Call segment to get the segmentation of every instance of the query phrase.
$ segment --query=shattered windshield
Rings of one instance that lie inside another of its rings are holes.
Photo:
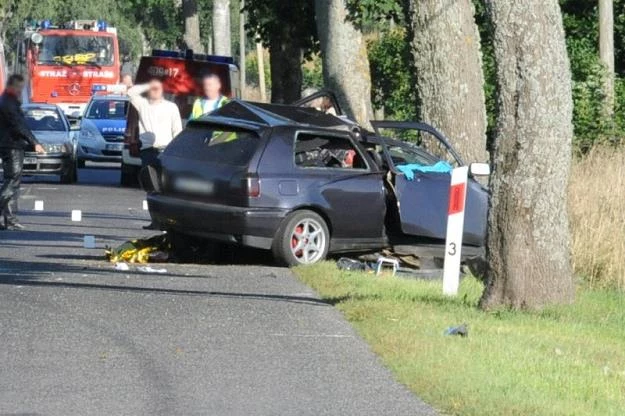
[[[106,36],[100,36],[95,35],[45,35],[41,45],[38,58],[38,63],[55,63],[71,65],[79,65],[90,64],[110,66],[114,64],[113,38]]]

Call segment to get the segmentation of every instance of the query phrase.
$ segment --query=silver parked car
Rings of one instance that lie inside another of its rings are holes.
[[[57,105],[49,104],[25,104],[23,109],[27,124],[46,152],[42,154],[38,154],[32,149],[26,151],[25,156],[23,174],[28,175],[59,175],[62,183],[75,183],[77,179],[76,143],[74,139],[74,133],[67,118],[63,112]]]

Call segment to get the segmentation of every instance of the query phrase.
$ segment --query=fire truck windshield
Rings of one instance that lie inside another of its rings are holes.
[[[38,58],[38,63],[43,64],[89,65],[110,66],[114,64],[115,56],[113,42],[113,38],[106,36],[99,36],[92,34],[87,35],[45,35],[39,49]]]

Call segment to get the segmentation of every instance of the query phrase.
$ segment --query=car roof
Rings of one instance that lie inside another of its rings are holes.
[[[57,105],[53,104],[41,103],[28,103],[22,105],[22,108],[32,109],[53,110],[60,111],[60,109]]]
[[[256,128],[284,126],[305,127],[312,127],[335,130],[345,130],[350,131],[358,127],[352,121],[322,112],[313,108],[288,105],[259,103],[239,100],[232,100],[221,108],[198,119],[193,123],[211,123],[232,125],[241,127]]]

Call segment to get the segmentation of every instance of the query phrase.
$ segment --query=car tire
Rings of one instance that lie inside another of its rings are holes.
[[[77,164],[76,163],[72,165],[72,167],[65,174],[61,175],[60,180],[61,184],[73,184],[77,182],[78,178],[77,168]]]
[[[309,210],[300,210],[292,213],[284,219],[277,233],[273,243],[272,250],[274,257],[280,264],[288,266],[309,265],[316,263],[325,259],[328,253],[330,242],[330,234],[328,226],[323,218],[318,214]]]
[[[122,162],[121,167],[120,185],[123,187],[139,187],[139,174],[140,168],[130,165],[126,164]]]

